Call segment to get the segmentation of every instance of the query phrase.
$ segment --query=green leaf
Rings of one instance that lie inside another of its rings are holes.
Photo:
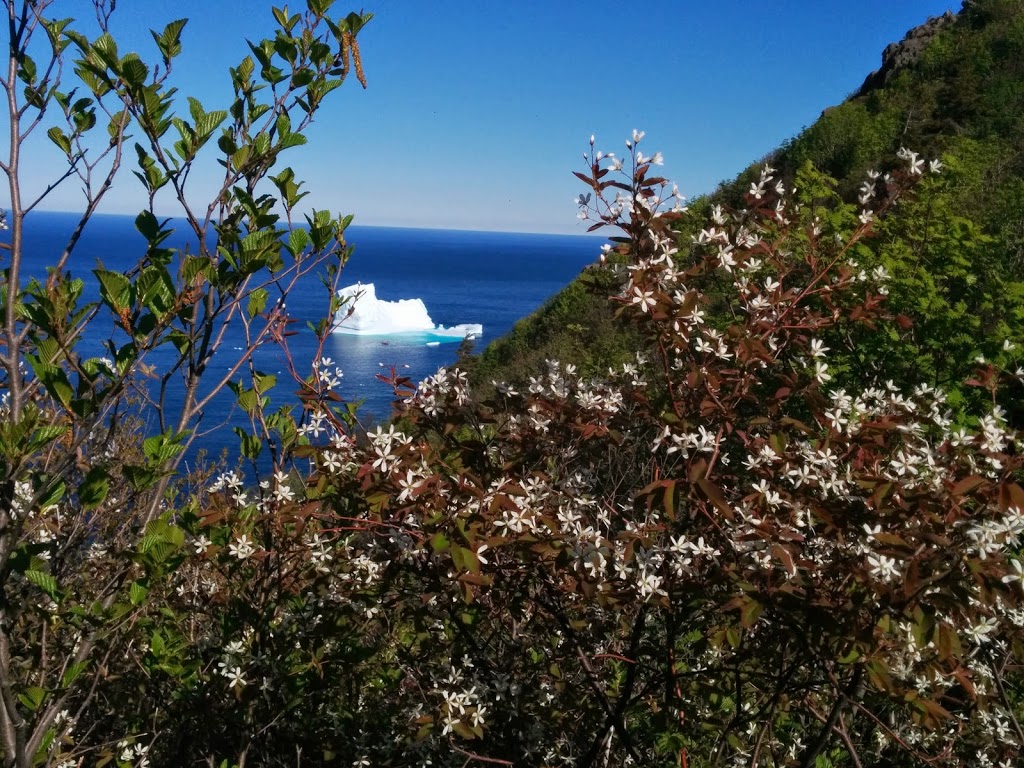
[[[70,664],[65,671],[62,677],[62,684],[64,688],[70,687],[81,675],[87,668],[89,664],[88,660],[83,661]]]
[[[307,6],[310,11],[316,15],[321,17],[325,15],[335,0],[307,0]]]
[[[95,508],[107,498],[110,487],[109,477],[106,471],[100,467],[93,467],[87,474],[78,491],[79,500],[85,509]]]
[[[93,42],[91,46],[92,51],[98,54],[102,61],[108,68],[116,70],[119,63],[116,43],[113,37],[109,33],[105,32]]]
[[[58,127],[54,126],[47,131],[47,135],[54,144],[66,154],[71,155],[71,139]]]
[[[51,443],[68,432],[69,427],[65,425],[44,425],[37,430],[32,436],[28,443],[27,448],[29,452],[35,452]]]
[[[195,127],[195,131],[199,138],[200,143],[204,143],[223,122],[227,117],[227,112],[223,110],[218,110],[204,114],[201,118],[196,120]]]
[[[237,393],[237,401],[240,408],[247,413],[251,414],[255,412],[259,405],[260,401],[254,389],[244,389]]]
[[[99,281],[101,298],[105,304],[118,313],[131,307],[132,300],[131,282],[124,274],[107,270],[97,269],[92,271]]]
[[[38,362],[33,356],[28,354],[27,358],[34,371],[50,395],[65,408],[69,408],[74,397],[74,390],[64,370],[59,367]]]
[[[308,233],[303,229],[295,229],[290,233],[289,240],[289,247],[293,255],[297,257],[305,250],[310,241]]]
[[[121,134],[123,126],[127,127],[129,120],[129,113],[126,109],[113,114],[108,124],[108,134],[111,140],[116,140]]]
[[[188,334],[176,329],[172,329],[168,335],[169,340],[174,346],[178,353],[183,356],[187,354],[192,345],[192,340]]]
[[[746,629],[752,628],[757,622],[763,611],[763,607],[761,603],[751,598],[746,601],[741,609],[741,625]]]
[[[180,36],[183,29],[187,23],[188,19],[178,19],[167,24],[162,33],[158,35],[155,31],[149,30],[161,54],[166,62],[180,54],[181,50]]]
[[[139,606],[144,601],[149,590],[141,581],[135,581],[130,585],[129,592],[129,599],[132,605]]]
[[[174,434],[169,430],[162,434],[151,437],[143,441],[143,451],[148,460],[154,464],[162,464],[179,455],[185,448],[180,443],[187,436],[187,432]]]
[[[18,693],[18,698],[23,705],[30,711],[35,711],[39,709],[46,697],[46,691],[40,687],[29,687],[22,693]]]
[[[33,85],[37,77],[37,67],[33,59],[27,54],[23,53],[20,57],[19,62],[19,69],[17,74],[20,80],[29,85]]]
[[[260,455],[262,448],[262,441],[254,435],[247,433],[239,427],[234,427],[234,430],[240,439],[242,457],[250,461],[255,461]]]
[[[254,290],[250,293],[246,311],[250,319],[254,318],[264,311],[269,295],[267,290],[263,288],[259,288]]]
[[[253,375],[254,390],[261,395],[266,393],[276,385],[277,377],[272,374],[266,374],[257,371]]]
[[[50,574],[46,572],[35,570],[27,570],[24,575],[26,579],[35,585],[48,595],[52,600],[56,601],[59,594],[59,587],[55,578]]]
[[[40,501],[40,505],[43,509],[56,505],[64,496],[66,489],[66,483],[62,480],[58,480],[47,492]]]
[[[185,257],[182,269],[182,277],[185,284],[190,285],[197,283],[200,276],[208,280],[213,276],[214,272],[212,260],[208,257],[198,257],[189,255]]]
[[[473,550],[456,545],[450,546],[450,553],[453,564],[458,572],[479,573],[480,569],[479,559]]]
[[[137,54],[128,53],[121,61],[119,65],[122,77],[130,87],[136,88],[144,84],[149,75],[149,71],[145,64],[141,61]]]
[[[143,269],[138,278],[136,284],[142,304],[154,314],[159,316],[171,310],[175,303],[176,295],[174,284],[166,269],[161,266],[152,265]]]
[[[151,533],[142,537],[139,542],[138,549],[140,553],[145,554],[162,547],[168,543],[165,537],[159,533]]]

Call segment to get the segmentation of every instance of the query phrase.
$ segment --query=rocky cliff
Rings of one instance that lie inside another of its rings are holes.
[[[882,53],[882,64],[880,68],[869,75],[854,96],[861,96],[884,85],[901,70],[916,63],[929,43],[943,28],[956,19],[958,16],[947,10],[946,14],[928,19],[925,23],[909,30],[901,41],[889,44]],[[964,9],[970,5],[969,0],[965,0]]]

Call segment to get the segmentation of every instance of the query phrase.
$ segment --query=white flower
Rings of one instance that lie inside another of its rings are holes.
[[[826,411],[825,415],[828,419],[832,428],[838,432],[842,432],[844,428],[849,422],[845,417],[842,410],[837,408],[833,411]]]
[[[888,582],[896,580],[900,577],[900,572],[897,566],[895,559],[879,554],[872,554],[867,557],[870,572],[874,577],[882,580]]]
[[[829,347],[825,346],[824,342],[819,339],[812,339],[810,343],[810,351],[813,358],[824,358],[826,352],[830,351]]]
[[[642,312],[646,313],[650,307],[651,309],[657,304],[652,291],[644,291],[639,285],[632,288],[631,304],[638,304]]]
[[[966,630],[966,634],[978,644],[984,644],[991,641],[990,635],[997,629],[998,623],[996,619],[992,617],[986,617],[981,619],[978,623],[970,627]]]
[[[914,475],[920,474],[916,466],[917,461],[915,458],[908,456],[901,450],[897,454],[895,458],[890,461],[890,465],[895,471],[897,475],[901,477],[907,474]]]
[[[243,534],[234,542],[229,547],[229,554],[240,560],[244,560],[251,556],[257,550],[246,534]]]
[[[238,665],[233,667],[226,667],[221,670],[222,675],[229,680],[229,687],[240,689],[248,684],[243,671]]]
[[[818,361],[814,363],[814,377],[818,382],[823,384],[828,382],[832,378],[831,374],[827,373],[828,365],[822,362]]]
[[[239,655],[244,651],[244,643],[240,640],[236,640],[228,643],[224,649],[225,654],[234,656]]]

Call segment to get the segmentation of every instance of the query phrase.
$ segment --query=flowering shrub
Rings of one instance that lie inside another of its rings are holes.
[[[1022,510],[1018,440],[997,407],[967,428],[953,426],[941,392],[924,385],[906,393],[883,381],[854,392],[832,387],[825,332],[841,323],[871,324],[884,314],[887,273],[861,268],[876,223],[929,166],[908,150],[905,172],[866,181],[862,212],[852,221],[834,220],[764,171],[750,189],[745,211],[716,209],[696,239],[703,257],[681,264],[670,224],[683,214],[680,200],[638,148],[643,134],[634,134],[627,159],[592,153],[583,213],[624,233],[611,248],[628,260],[617,301],[621,318],[645,329],[652,353],[597,380],[553,362],[521,392],[500,385],[492,402],[474,404],[460,372],[444,370],[417,386],[399,379],[403,429],[371,434],[367,450],[353,461],[352,493],[368,501],[368,519],[403,539],[402,557],[418,565],[407,574],[406,622],[424,627],[424,639],[403,650],[413,691],[408,714],[433,752],[448,740],[462,757],[551,765],[781,765],[933,763],[1011,765],[1021,741],[1016,675],[1024,613],[1020,604]],[[698,285],[713,277],[733,291],[730,317],[710,312]],[[1000,374],[988,367],[979,382],[996,391]]]
[[[580,207],[593,229],[618,228],[603,257],[617,317],[646,340],[634,359],[596,377],[552,360],[523,386],[495,383],[493,397],[478,401],[460,368],[445,369],[417,384],[391,372],[399,412],[391,424],[367,431],[337,392],[344,366],[321,356],[308,375],[292,367],[299,403],[272,411],[268,394],[276,381],[251,367],[251,352],[263,342],[288,346],[286,306],[268,306],[270,286],[283,287],[328,259],[328,319],[338,308],[333,288],[347,253],[343,221],[315,212],[302,230],[289,227],[300,194],[292,173],[266,174],[349,68],[363,78],[355,35],[367,18],[330,19],[327,2],[310,1],[299,16],[275,10],[280,30],[231,73],[237,99],[221,114],[192,105],[189,122],[168,120],[170,92],[132,53],[119,58],[108,34],[91,43],[62,23],[35,17],[57,63],[71,44],[90,103],[79,103],[39,79],[24,47],[13,50],[28,109],[49,98],[68,120],[49,135],[85,182],[95,170],[83,144],[98,109],[108,114],[116,152],[130,124],[148,140],[136,153],[150,208],[137,222],[149,245],[137,271],[125,276],[99,270],[100,302],[86,305],[64,258],[44,284],[19,279],[24,214],[16,168],[7,168],[14,200],[0,318],[3,409],[0,413],[0,755],[5,765],[371,765],[718,766],[1013,765],[1022,746],[1022,509],[1020,438],[997,403],[1007,374],[986,360],[970,382],[992,405],[984,412],[954,419],[941,390],[876,381],[837,382],[834,333],[867,340],[887,316],[890,276],[871,237],[922,176],[942,168],[904,149],[901,171],[866,179],[855,211],[843,206],[811,167],[784,182],[768,167],[750,185],[744,210],[712,209],[684,256],[674,228],[690,215],[635,131],[622,157],[590,147]],[[229,385],[250,424],[236,431],[255,483],[225,465],[183,476],[176,467],[210,396]],[[205,216],[193,214],[183,184],[194,156],[226,120],[217,142],[229,179]],[[163,249],[168,232],[151,212],[155,194],[172,188],[201,244],[214,231],[218,248],[185,257]],[[149,436],[128,416],[130,391],[161,406],[171,376],[184,373],[185,407]],[[223,381],[205,384],[202,375],[226,321],[244,323],[252,341]],[[110,358],[79,355],[81,328],[106,316],[111,328]],[[139,386],[149,351],[170,343],[180,355],[154,388]],[[166,69],[179,47],[177,21],[155,37]],[[182,140],[170,148],[161,136],[173,124]],[[255,102],[257,79],[274,98]]]

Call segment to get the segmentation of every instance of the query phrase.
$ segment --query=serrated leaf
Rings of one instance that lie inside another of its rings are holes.
[[[64,688],[70,687],[81,675],[87,668],[89,664],[88,660],[83,661],[70,664],[66,669],[62,677],[62,684]]]
[[[50,574],[46,572],[35,570],[27,570],[24,574],[25,578],[39,588],[52,599],[56,601],[59,591],[59,587],[55,578]]]
[[[141,303],[154,314],[159,316],[169,311],[174,305],[176,296],[173,282],[166,269],[161,266],[152,265],[143,269],[138,278],[136,284]]]
[[[181,50],[180,35],[188,20],[183,18],[173,21],[166,25],[162,33],[158,35],[155,31],[151,30],[150,31],[164,59],[168,60],[180,54]]]
[[[34,686],[26,689],[22,692],[18,694],[18,698],[23,705],[30,711],[35,711],[40,708],[46,697],[46,691],[40,687]]]
[[[263,288],[259,288],[254,290],[250,293],[246,311],[249,318],[253,319],[264,311],[269,295],[267,290]]]
[[[59,480],[49,490],[40,501],[40,506],[44,509],[51,506],[55,506],[64,496],[66,489],[66,485],[63,480]]]
[[[109,33],[105,32],[93,42],[91,46],[92,51],[98,54],[104,63],[111,69],[115,69],[118,64],[117,47],[114,39]]]
[[[134,581],[130,586],[129,591],[129,600],[133,605],[138,606],[144,601],[149,589],[138,581]]]
[[[78,491],[79,501],[85,509],[95,508],[107,498],[110,486],[109,477],[106,471],[100,467],[93,467],[87,474]]]
[[[130,53],[125,56],[121,61],[119,65],[121,75],[125,82],[131,87],[137,87],[144,84],[149,74],[149,70],[136,54]]]
[[[32,436],[28,443],[28,451],[33,452],[40,449],[62,436],[68,431],[69,427],[65,425],[45,425],[37,430]]]
[[[196,120],[195,127],[195,131],[201,142],[205,142],[221,124],[227,117],[227,112],[223,110],[217,110],[205,114],[200,118]]]
[[[143,451],[149,461],[155,464],[162,464],[179,455],[185,448],[179,443],[185,436],[184,432],[173,436],[169,432],[151,437],[143,441]]]
[[[92,271],[99,281],[101,298],[109,307],[119,313],[124,310],[129,308],[132,302],[131,282],[124,274],[106,270],[97,269]]]
[[[53,143],[64,152],[69,155],[71,154],[71,139],[58,127],[54,126],[47,131],[47,135]]]
[[[290,233],[289,240],[289,246],[293,254],[297,256],[303,252],[309,243],[309,234],[303,229],[295,229]]]
[[[143,554],[147,553],[163,545],[167,544],[165,537],[158,533],[152,533],[144,536],[140,539],[138,547],[139,552]]]

